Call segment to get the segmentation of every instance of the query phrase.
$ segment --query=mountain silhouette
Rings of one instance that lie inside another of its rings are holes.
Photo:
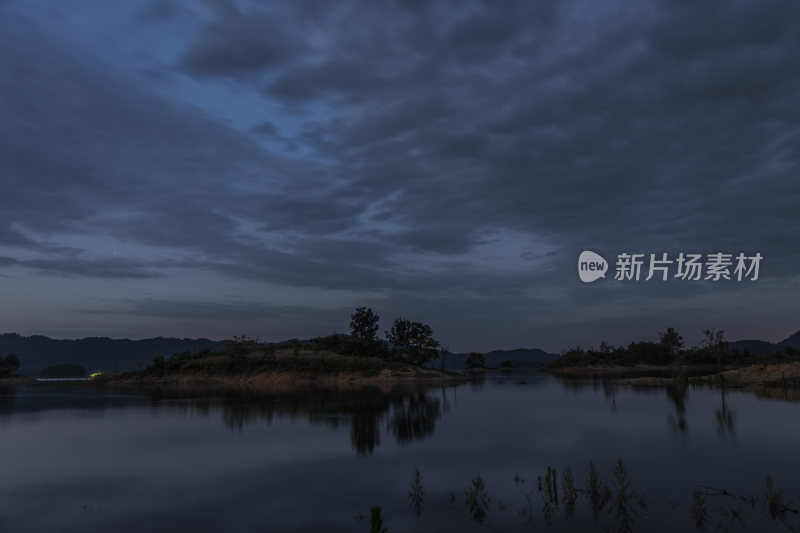
[[[41,335],[23,336],[13,332],[0,335],[0,356],[12,353],[17,355],[21,364],[18,373],[24,375],[36,374],[46,367],[59,364],[70,364],[79,365],[91,372],[112,372],[132,370],[149,365],[154,357],[161,355],[166,357],[183,352],[195,352],[207,349],[218,351],[224,348],[226,341],[214,341],[207,339],[171,338],[159,337],[139,340],[123,339],[113,339],[106,337],[91,337],[79,339],[54,339]]]

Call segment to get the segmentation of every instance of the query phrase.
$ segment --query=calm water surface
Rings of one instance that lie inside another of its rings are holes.
[[[623,458],[634,491],[646,494],[648,506],[635,517],[633,531],[670,531],[695,529],[688,510],[695,485],[723,488],[738,495],[762,495],[769,474],[796,508],[800,490],[800,403],[698,388],[641,390],[589,381],[566,382],[534,372],[510,374],[488,374],[477,382],[457,387],[388,392],[375,388],[349,393],[307,392],[281,396],[209,394],[205,391],[139,394],[102,392],[79,385],[48,384],[36,387],[0,388],[0,531],[119,531],[280,531],[369,532],[369,508],[379,505],[388,531],[487,531],[472,521],[464,505],[464,492],[478,473],[485,482],[492,502],[485,523],[501,531],[571,531],[616,529],[615,512],[601,514],[597,522],[582,498],[572,519],[557,509],[550,528],[543,521],[536,479],[551,466],[561,473],[570,465],[578,487],[584,486],[590,460],[610,485],[616,460]],[[764,504],[746,505],[743,522],[730,529],[741,531],[788,531],[786,525],[771,520]],[[423,474],[423,510],[418,519],[409,507],[409,482],[416,467]],[[739,505],[732,497],[708,497],[710,532],[722,518],[711,511]],[[536,515],[530,525],[518,516],[530,489]],[[526,480],[515,485],[515,474]],[[793,514],[789,524],[800,525]]]

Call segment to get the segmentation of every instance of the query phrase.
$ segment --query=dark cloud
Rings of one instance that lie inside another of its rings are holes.
[[[60,258],[56,259],[34,259],[22,260],[10,257],[0,256],[0,267],[22,267],[31,269],[42,275],[93,277],[103,279],[115,278],[142,279],[160,278],[163,274],[154,270],[157,265],[136,261],[109,258],[99,259]]]
[[[155,22],[167,20],[182,15],[186,14],[185,9],[176,2],[169,0],[156,0],[147,4],[139,13],[140,18],[146,22]]]
[[[215,5],[216,9],[213,18],[204,28],[198,38],[181,59],[181,67],[191,74],[198,76],[223,76],[235,78],[247,75],[255,71],[268,70],[280,65],[301,52],[303,41],[295,37],[286,26],[285,14],[269,12],[256,7],[245,12],[240,11],[235,3],[224,0],[216,0]]]
[[[138,314],[153,317],[194,320],[207,320],[253,321],[280,318],[290,315],[295,317],[300,314],[307,315],[318,311],[289,306],[279,306],[253,302],[220,303],[199,300],[195,301],[148,299],[135,300],[130,299],[119,299],[111,302],[114,307],[114,312],[107,308],[100,310],[83,310],[87,313],[101,313]]]
[[[89,278],[170,276],[177,269],[216,280],[218,299],[226,282],[264,282],[284,287],[350,291],[340,304],[345,309],[365,294],[388,313],[424,314],[454,336],[485,327],[493,343],[522,344],[535,333],[567,339],[577,323],[584,324],[580,338],[597,338],[609,324],[575,309],[590,309],[643,328],[708,309],[735,321],[750,312],[766,337],[787,326],[759,318],[764,300],[737,285],[580,286],[573,271],[579,250],[663,252],[761,252],[765,257],[763,287],[794,287],[800,250],[791,240],[800,233],[798,166],[800,155],[800,39],[793,26],[800,9],[793,1],[595,3],[576,1],[557,3],[423,2],[298,2],[284,5],[219,1],[200,4],[158,1],[140,9],[140,31],[165,39],[167,52],[145,52],[133,69],[125,50],[47,30],[44,14],[6,5],[0,57],[0,172],[4,187],[0,215],[0,245],[6,266]],[[145,253],[129,262],[104,257],[89,237],[104,237]],[[781,300],[770,320],[793,310]],[[681,297],[696,311],[681,315]],[[215,320],[215,313],[192,315],[198,320]]]

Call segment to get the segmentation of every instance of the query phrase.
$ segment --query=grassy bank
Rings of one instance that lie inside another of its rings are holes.
[[[400,360],[392,359],[383,346],[337,338],[323,338],[311,343],[260,343],[253,340],[241,339],[231,343],[224,352],[207,351],[179,354],[169,358],[157,357],[148,368],[139,371],[103,376],[94,381],[100,385],[191,385],[196,384],[267,389],[276,389],[301,385],[332,386],[391,383],[417,383],[440,384],[461,382],[467,379],[463,375],[419,367]]]
[[[800,351],[789,346],[776,348],[769,353],[752,352],[747,348],[740,348],[741,342],[730,344],[724,340],[724,331],[712,329],[703,330],[705,339],[702,345],[686,348],[682,336],[671,327],[659,333],[659,342],[642,341],[630,343],[626,346],[612,346],[602,341],[597,349],[574,348],[563,351],[559,357],[541,368],[546,371],[570,375],[619,374],[629,372],[643,372],[681,374],[693,376],[719,373],[731,370],[771,365],[789,365],[800,362]]]
[[[796,401],[800,400],[800,362],[762,363],[726,368],[719,371],[708,367],[660,366],[639,365],[632,367],[607,366],[601,367],[568,367],[549,370],[550,373],[566,378],[581,379],[601,379],[618,384],[639,387],[688,386],[702,386],[718,388],[730,388],[753,393],[759,396]]]

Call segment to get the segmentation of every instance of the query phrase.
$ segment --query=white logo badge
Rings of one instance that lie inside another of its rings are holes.
[[[578,273],[581,281],[588,283],[604,277],[608,269],[608,263],[603,257],[596,253],[591,251],[582,251],[578,260]]]

